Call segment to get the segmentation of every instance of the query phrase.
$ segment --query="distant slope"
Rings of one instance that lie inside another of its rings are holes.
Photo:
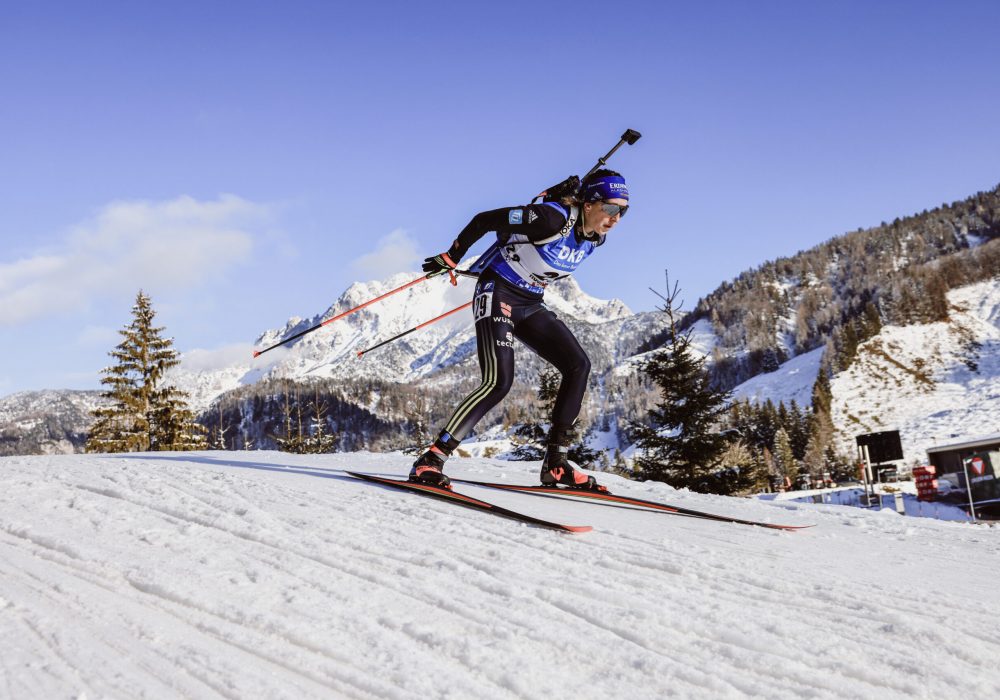
[[[91,411],[101,403],[100,392],[92,391],[60,391],[46,390],[21,392],[0,398],[0,455],[23,454],[62,454],[82,451],[89,428],[93,421]]]
[[[821,346],[831,337],[838,350],[845,344],[842,335],[849,324],[863,321],[866,314],[875,314],[883,322],[897,325],[942,320],[947,316],[946,292],[952,288],[992,277],[1000,265],[1000,187],[957,202],[865,230],[838,236],[812,249],[764,263],[727,282],[699,302],[681,326],[689,326],[702,319],[709,320],[718,338],[714,373],[722,385],[733,386],[762,371],[773,371],[785,359]]]
[[[981,435],[1000,431],[1000,277],[999,273],[996,278],[952,290],[947,296],[950,307],[949,320],[933,323],[883,327],[879,334],[860,345],[856,359],[846,371],[836,374],[832,382],[834,419],[840,431],[844,447],[853,453],[853,435],[888,429],[900,429],[907,461],[925,462],[927,447],[948,442],[953,438]]]
[[[313,457],[247,452],[0,458],[0,694],[10,698],[104,697],[429,698],[827,698],[1000,697],[999,601],[995,593],[1000,531],[834,506],[786,505],[700,495],[603,476],[618,491],[741,516],[817,526],[791,533],[583,503],[479,490],[474,494],[541,517],[595,526],[589,535],[560,534],[350,479],[343,468],[402,474],[407,460],[397,455],[346,454]],[[451,471],[468,476],[530,481],[535,467],[459,458]]]
[[[782,364],[776,371],[759,374],[734,388],[732,396],[734,400],[741,401],[746,400],[756,404],[770,400],[776,405],[782,402],[789,406],[793,400],[801,407],[809,407],[811,400],[812,389],[818,374],[823,349],[821,348],[797,356]]]

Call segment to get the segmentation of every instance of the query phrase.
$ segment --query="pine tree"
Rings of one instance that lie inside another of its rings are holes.
[[[214,450],[226,450],[226,434],[230,427],[224,425],[224,414],[221,402],[216,406],[218,419],[217,427],[211,431],[212,435],[210,448]]]
[[[175,387],[162,384],[165,372],[180,363],[171,338],[162,337],[163,327],[153,326],[155,314],[149,297],[140,290],[132,309],[133,321],[120,332],[124,340],[108,354],[118,362],[103,369],[101,383],[108,389],[101,395],[111,403],[94,411],[96,420],[89,434],[86,447],[88,452],[121,452],[204,449],[207,445],[204,428],[196,422],[194,415],[186,405],[187,394]]]
[[[794,485],[800,472],[791,447],[791,442],[788,434],[784,428],[779,428],[776,434],[775,439],[774,453],[773,454],[777,470],[780,475],[789,479]]]
[[[285,437],[273,436],[280,451],[298,454],[318,454],[332,452],[339,438],[336,434],[328,433],[325,417],[328,407],[327,403],[321,400],[318,386],[314,387],[314,395],[311,403],[312,415],[308,417],[308,430],[303,423],[302,406],[300,388],[296,386],[294,407],[292,406],[290,393],[286,382],[284,395],[285,399],[283,412],[285,421]],[[292,431],[292,418],[294,410],[296,430]]]
[[[812,412],[809,417],[808,436],[804,459],[808,469],[815,474],[830,469],[828,453],[832,453],[835,428],[831,416],[832,392],[827,367],[827,355],[830,351],[829,347],[821,360],[819,371],[812,390]]]
[[[804,459],[809,437],[809,432],[810,418],[808,410],[804,410],[799,407],[796,400],[793,398],[788,409],[789,419],[789,424],[785,427],[788,433],[793,454],[796,460],[800,461]]]
[[[838,360],[838,364],[841,370],[845,370],[849,368],[857,356],[858,348],[858,338],[854,323],[853,321],[848,321],[844,327],[842,337],[842,344]]]
[[[778,410],[778,427],[783,429],[790,435],[792,431],[792,421],[790,417],[790,412],[783,401],[779,401]]]
[[[318,387],[315,387],[312,405],[313,412],[310,422],[309,436],[304,440],[305,448],[305,453],[314,454],[328,453],[333,451],[338,439],[336,435],[328,432],[325,417],[328,407],[327,403],[320,399]]]
[[[880,314],[877,307],[872,302],[868,302],[865,307],[864,312],[864,317],[862,323],[862,340],[866,340],[878,334],[881,330],[882,324]]]
[[[778,427],[778,413],[769,397],[762,406],[755,406],[753,416],[753,435],[754,443],[761,449],[773,450],[775,437]]]
[[[712,477],[728,444],[728,438],[718,433],[715,428],[728,407],[729,393],[712,388],[704,360],[690,351],[690,331],[679,332],[675,319],[678,290],[676,284],[671,292],[668,278],[667,282],[668,296],[658,295],[666,302],[662,310],[668,317],[665,346],[642,365],[643,372],[660,391],[660,401],[649,413],[649,424],[633,424],[632,428],[638,449],[635,464],[640,477],[694,490],[725,489]]]
[[[405,418],[409,426],[409,437],[412,441],[409,447],[403,450],[406,454],[417,455],[422,454],[434,440],[431,434],[431,429],[428,424],[427,419],[430,409],[427,401],[422,392],[416,391],[412,397],[408,398],[404,411]]]

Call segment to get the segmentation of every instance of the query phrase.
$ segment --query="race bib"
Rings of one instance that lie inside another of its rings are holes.
[[[474,320],[477,322],[482,319],[490,316],[492,308],[492,303],[493,293],[492,289],[480,293],[474,298],[473,305]]]

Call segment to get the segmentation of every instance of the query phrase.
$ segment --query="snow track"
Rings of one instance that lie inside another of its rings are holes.
[[[997,697],[1000,693],[997,575],[1000,570],[1000,530],[826,506],[791,506],[704,496],[605,477],[612,490],[734,516],[818,527],[795,533],[469,487],[460,490],[507,507],[553,520],[594,525],[595,532],[569,536],[345,477],[344,468],[400,475],[407,458],[364,454],[308,457],[252,452],[0,458],[0,697],[313,698],[848,697]],[[468,478],[532,481],[532,465],[457,459],[450,471]]]

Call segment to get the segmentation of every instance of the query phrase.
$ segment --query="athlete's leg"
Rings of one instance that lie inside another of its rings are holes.
[[[547,441],[547,446],[540,473],[541,482],[547,485],[562,484],[580,489],[605,490],[593,477],[583,473],[567,458],[572,426],[579,414],[591,367],[590,360],[569,328],[550,310],[541,308],[517,325],[515,332],[516,336],[559,370],[562,376],[552,416],[552,423]]]
[[[442,432],[459,441],[465,438],[484,415],[504,398],[512,386],[514,373],[513,323],[509,315],[510,309],[502,310],[500,295],[496,294],[492,281],[478,284],[473,306],[476,322],[477,350],[482,376],[481,384],[461,402]]]
[[[492,286],[480,285],[474,298],[474,309],[478,309],[476,322],[477,350],[482,379],[480,385],[462,401],[431,447],[419,457],[410,473],[410,479],[445,487],[449,487],[450,481],[443,473],[445,461],[485,414],[502,400],[512,386],[514,371],[514,352],[509,323],[495,320],[492,308],[494,304]]]
[[[542,308],[519,323],[514,330],[515,336],[560,371],[562,377],[554,407],[552,418],[553,425],[570,427],[579,415],[591,368],[591,363],[585,351],[565,323],[547,308]]]

